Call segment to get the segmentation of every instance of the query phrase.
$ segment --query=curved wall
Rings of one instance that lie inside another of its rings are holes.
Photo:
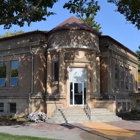
[[[70,48],[77,47],[81,47],[85,46],[97,49],[98,51],[99,49],[99,37],[95,34],[92,33],[88,31],[82,30],[64,30],[57,32],[53,33],[48,36],[48,48],[61,47],[72,47]]]

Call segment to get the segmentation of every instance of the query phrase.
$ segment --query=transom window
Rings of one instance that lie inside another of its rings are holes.
[[[0,85],[1,87],[6,86],[6,74],[7,66],[7,62],[0,62]]]
[[[18,81],[19,67],[19,61],[18,60],[15,60],[11,61],[11,73],[10,82],[10,86],[18,86]]]

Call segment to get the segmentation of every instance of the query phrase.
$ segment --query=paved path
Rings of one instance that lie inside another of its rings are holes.
[[[140,121],[127,121],[121,120],[123,121],[104,123],[92,123],[72,124],[61,124],[61,125],[42,123],[26,123],[25,125],[5,126],[0,126],[0,132],[4,132],[16,135],[26,135],[31,136],[44,137],[57,139],[62,140],[140,140]]]

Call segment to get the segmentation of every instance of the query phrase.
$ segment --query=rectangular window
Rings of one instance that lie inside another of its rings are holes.
[[[124,80],[123,82],[124,78],[123,67],[121,65],[120,70],[120,86],[122,90],[123,88],[123,84]]]
[[[133,71],[129,70],[129,90],[132,90],[132,84],[133,80],[132,76],[132,72]]]
[[[118,65],[115,65],[115,85],[117,89],[119,86],[119,76]]]
[[[0,103],[0,112],[4,112],[4,103]]]
[[[58,81],[58,77],[59,69],[58,62],[54,62],[53,66],[54,64],[53,69],[54,81]]]
[[[10,103],[10,113],[16,113],[16,103]]]
[[[19,68],[19,61],[17,60],[13,60],[15,61],[11,61],[11,75],[10,82],[10,86],[18,86],[18,82]]]
[[[6,86],[6,74],[7,66],[7,62],[0,62],[0,87],[2,87]]]
[[[128,74],[128,68],[125,68],[125,89],[129,90],[128,89],[128,85],[129,81]]]

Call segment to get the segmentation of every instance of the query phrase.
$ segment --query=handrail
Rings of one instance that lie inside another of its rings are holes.
[[[88,99],[85,99],[85,103],[87,104],[84,105],[84,109],[86,113],[87,117],[88,115],[89,120],[91,120],[91,110],[88,104],[87,103],[90,99],[86,98]]]

